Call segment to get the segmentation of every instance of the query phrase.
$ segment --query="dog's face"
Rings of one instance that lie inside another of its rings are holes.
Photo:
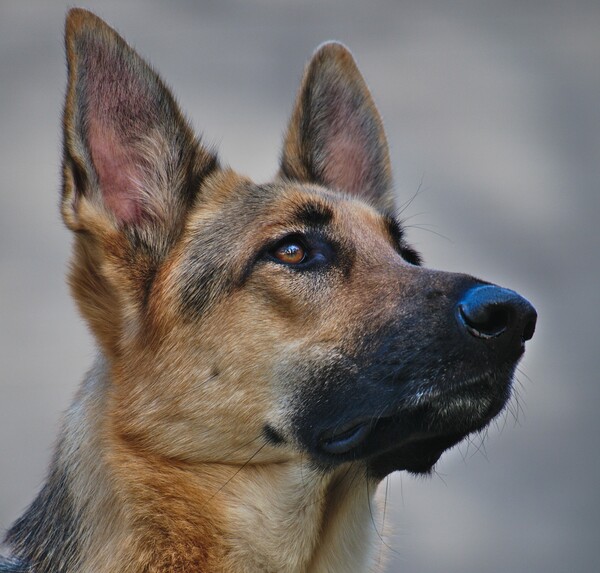
[[[166,87],[148,67],[104,22],[77,10],[66,25],[70,80],[65,112],[64,219],[77,235],[71,286],[112,368],[114,426],[123,437],[152,452],[186,462],[261,463],[311,459],[323,471],[351,461],[363,462],[376,479],[396,470],[429,471],[443,451],[484,426],[501,411],[509,397],[513,371],[535,326],[535,310],[516,293],[461,275],[424,269],[394,216],[389,158],[383,126],[369,93],[348,51],[338,44],[323,45],[308,65],[288,129],[278,177],[262,186],[219,166],[218,158],[195,140]]]

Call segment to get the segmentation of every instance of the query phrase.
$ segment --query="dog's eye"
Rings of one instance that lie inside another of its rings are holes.
[[[272,256],[276,258],[279,262],[290,265],[296,265],[305,261],[307,254],[305,248],[299,240],[295,239],[288,239],[275,247],[271,252]]]

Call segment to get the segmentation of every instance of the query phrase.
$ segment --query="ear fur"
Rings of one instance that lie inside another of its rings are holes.
[[[393,200],[391,169],[387,142],[381,118],[376,108],[368,88],[349,50],[340,43],[330,42],[317,49],[306,69],[286,134],[280,166],[280,177],[319,184],[357,196],[386,211],[393,210]]]
[[[180,221],[198,188],[199,178],[216,167],[216,156],[200,147],[169,90],[147,63],[109,26],[93,14],[81,9],[73,9],[68,13],[65,36],[69,79],[64,115],[64,177],[62,211],[66,224],[73,230],[90,230],[90,215],[101,216],[118,228],[146,228],[151,223],[169,236]]]
[[[79,306],[108,355],[117,352],[124,336],[139,329],[139,321],[158,267],[183,230],[186,217],[200,189],[202,180],[219,167],[216,155],[201,146],[189,127],[168,88],[146,62],[111,28],[99,18],[84,9],[73,9],[68,13],[65,36],[68,68],[68,85],[63,121],[64,128],[62,214],[66,225],[77,234],[70,283]]]

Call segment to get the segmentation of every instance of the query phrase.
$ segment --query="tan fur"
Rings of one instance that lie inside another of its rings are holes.
[[[159,573],[192,571],[231,572],[256,572],[263,571],[301,573],[334,572],[366,570],[368,556],[375,551],[368,546],[374,538],[372,521],[373,501],[368,498],[375,485],[367,486],[362,467],[342,467],[329,476],[314,470],[307,460],[253,462],[241,469],[233,457],[225,463],[192,463],[147,453],[144,447],[122,434],[113,416],[106,416],[115,398],[107,387],[110,374],[104,361],[100,358],[81,390],[65,422],[72,440],[62,452],[65,457],[79,460],[79,468],[73,489],[81,494],[78,500],[93,535],[86,536],[78,571],[112,572],[118,570],[124,573],[146,571]]]

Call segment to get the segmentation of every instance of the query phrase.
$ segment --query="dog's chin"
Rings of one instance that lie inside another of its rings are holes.
[[[493,391],[488,379],[467,385],[462,391],[425,397],[404,405],[390,415],[374,417],[365,416],[332,426],[319,434],[310,446],[311,454],[317,463],[326,467],[333,467],[343,463],[358,461],[365,463],[370,476],[380,479],[395,471],[404,470],[417,474],[428,474],[444,452],[457,444],[470,434],[482,430],[504,407],[510,395],[510,383],[501,386],[503,391]]]
[[[443,453],[457,444],[465,438],[467,434],[451,434],[425,438],[418,438],[399,447],[374,456],[366,460],[369,475],[379,481],[391,473],[404,470],[414,474],[429,474]]]

